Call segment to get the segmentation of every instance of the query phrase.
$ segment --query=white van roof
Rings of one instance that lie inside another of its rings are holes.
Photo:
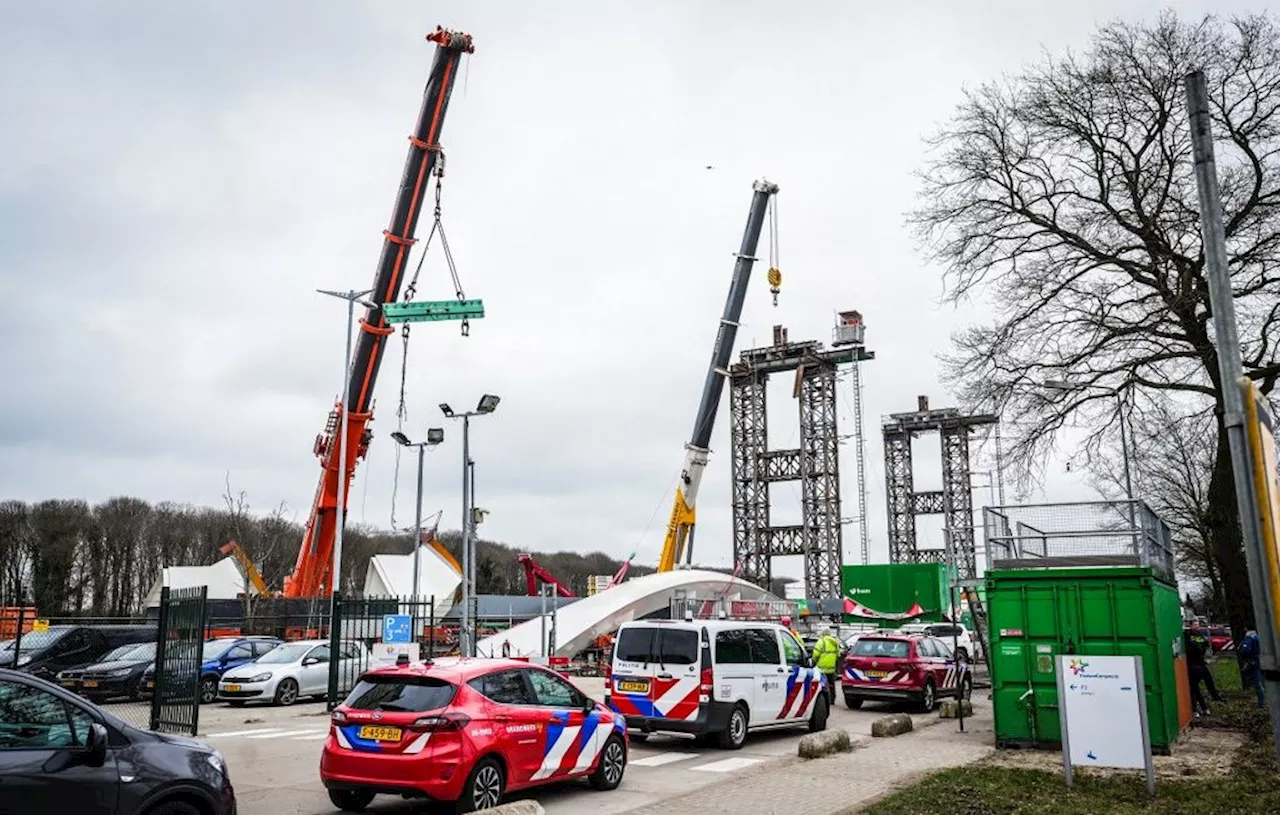
[[[764,627],[786,630],[779,624],[767,621],[720,619],[668,620],[651,620],[631,621],[620,626],[619,632],[626,629],[651,627],[658,628],[667,628],[687,630],[697,630],[704,628],[711,632],[749,627],[759,628]]]

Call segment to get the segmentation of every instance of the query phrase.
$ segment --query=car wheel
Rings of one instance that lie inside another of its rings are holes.
[[[218,683],[217,677],[205,677],[201,679],[199,692],[201,704],[208,704],[213,702],[217,699]]]
[[[853,710],[859,710],[863,705],[864,700],[849,694],[845,694],[844,698],[846,706]]]
[[[478,762],[467,779],[463,789],[463,794],[457,802],[456,811],[460,813],[467,813],[495,807],[500,804],[504,790],[504,774],[501,766],[493,757],[488,757]]]
[[[361,812],[371,803],[375,796],[373,792],[358,790],[330,790],[328,794],[332,804],[344,812]]]
[[[172,800],[170,801],[163,801],[156,805],[146,810],[145,815],[201,815],[200,810],[191,804],[180,800]]]
[[[742,747],[746,739],[748,724],[748,718],[746,708],[740,704],[733,709],[726,727],[719,735],[718,742],[720,748],[736,750]]]
[[[928,713],[933,711],[936,705],[936,695],[933,681],[931,679],[926,681],[920,700],[920,707],[923,712]]]
[[[621,782],[625,769],[627,756],[625,747],[620,737],[614,735],[609,737],[603,749],[596,769],[588,779],[590,785],[597,790],[606,791],[615,789]]]
[[[972,679],[966,675],[961,682],[959,697],[962,700],[967,700],[971,699],[972,691]]]
[[[818,698],[808,724],[809,733],[820,732],[826,730],[829,711],[828,702],[824,694]]]
[[[299,693],[299,688],[297,682],[289,677],[281,680],[277,687],[274,699],[275,704],[283,706],[288,706],[297,701]]]

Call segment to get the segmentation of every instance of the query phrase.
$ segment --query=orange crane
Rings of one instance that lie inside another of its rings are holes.
[[[373,394],[387,339],[392,332],[381,306],[396,302],[402,284],[428,184],[441,153],[439,140],[449,101],[463,55],[474,51],[471,35],[438,28],[426,38],[437,45],[416,127],[409,137],[410,145],[389,226],[383,233],[383,246],[371,295],[372,305],[360,322],[360,336],[348,371],[349,401],[345,406],[340,398],[332,409],[323,432],[317,438],[313,450],[322,463],[321,477],[292,574],[285,578],[283,596],[297,598],[325,596],[332,592],[333,563],[339,496],[347,499],[357,460],[365,456],[373,433],[367,428],[372,416]],[[341,422],[346,422],[347,448],[341,456],[338,441]]]

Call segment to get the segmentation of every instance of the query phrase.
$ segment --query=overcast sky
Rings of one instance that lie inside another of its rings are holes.
[[[1084,45],[1099,22],[1150,17],[1167,5],[1187,14],[1264,8],[1265,2],[918,2],[901,4],[720,2],[404,2],[116,3],[10,3],[0,8],[0,367],[7,394],[0,430],[0,498],[134,497],[218,505],[226,474],[261,512],[281,503],[305,521],[320,470],[310,448],[342,383],[345,305],[313,290],[369,287],[434,48],[422,38],[438,24],[472,32],[477,45],[456,87],[442,139],[448,158],[443,218],[468,296],[484,299],[487,314],[465,339],[451,322],[414,328],[406,384],[411,437],[444,424],[448,440],[429,455],[424,504],[456,529],[460,514],[461,427],[441,420],[439,401],[469,408],[485,391],[502,395],[499,412],[472,425],[479,505],[491,510],[483,535],[535,550],[600,550],[655,561],[756,177],[777,182],[783,292],[775,309],[758,264],[735,351],[768,343],[773,323],[788,325],[791,339],[829,339],[836,309],[861,309],[876,360],[864,366],[872,559],[887,556],[880,415],[914,409],[917,393],[949,406],[935,363],[953,329],[983,315],[940,306],[940,270],[926,265],[903,226],[923,157],[922,138],[948,117],[963,90],[1051,52]],[[352,520],[390,527],[401,348],[397,337],[378,381],[374,442],[350,496]],[[728,565],[731,556],[727,392],[699,505],[698,561]],[[773,444],[796,446],[796,406],[784,382],[770,392]],[[428,255],[419,299],[453,296],[442,256]],[[1060,460],[1049,467],[1050,499],[1089,497]],[[936,436],[920,443],[918,487],[940,485]],[[798,521],[799,485],[774,488],[776,522]],[[852,444],[843,455],[844,516],[857,515]],[[413,470],[405,457],[397,523],[412,523]],[[841,395],[841,432],[852,432],[852,391]],[[845,561],[858,560],[858,529],[845,527]],[[799,563],[778,563],[777,573],[800,574]]]

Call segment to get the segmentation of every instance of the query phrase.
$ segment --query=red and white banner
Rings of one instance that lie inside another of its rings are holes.
[[[920,616],[925,612],[917,601],[904,613],[887,613],[874,610],[857,602],[846,596],[844,600],[844,613],[863,618],[897,620],[904,620]]]

